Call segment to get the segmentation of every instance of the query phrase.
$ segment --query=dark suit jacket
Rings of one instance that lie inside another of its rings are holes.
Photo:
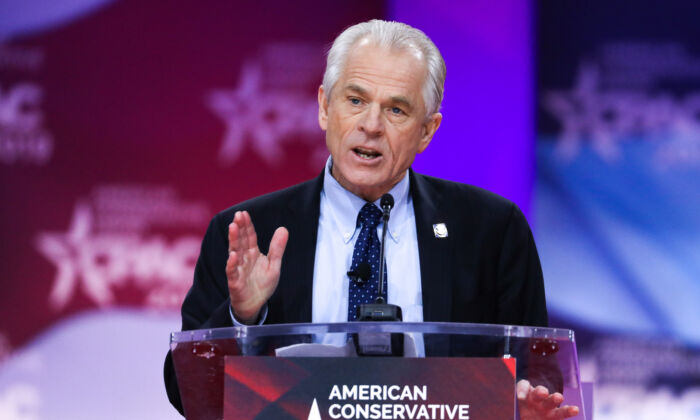
[[[424,321],[435,321],[547,326],[547,318],[542,273],[532,234],[522,213],[511,201],[479,188],[422,175],[409,170],[410,191],[414,205],[420,263]],[[279,284],[269,302],[266,323],[296,323],[311,322],[312,284],[323,174],[315,179],[238,204],[216,215],[211,222],[203,241],[200,255],[196,265],[193,284],[184,301],[182,308],[183,330],[232,326],[229,310],[230,300],[224,268],[228,257],[228,227],[236,211],[248,210],[256,229],[260,251],[266,253],[273,233],[278,226],[285,226],[289,231],[289,240],[283,259]],[[169,353],[165,367],[165,380],[171,402],[182,412],[174,371]],[[448,231],[447,238],[436,238],[432,228],[435,223],[444,223]]]

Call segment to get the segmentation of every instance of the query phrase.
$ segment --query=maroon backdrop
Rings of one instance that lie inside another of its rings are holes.
[[[61,25],[3,42],[0,52],[0,126],[1,228],[2,292],[0,296],[0,335],[8,348],[16,348],[62,317],[94,307],[126,306],[177,309],[189,285],[201,238],[211,215],[239,201],[319,174],[326,157],[323,135],[316,122],[316,91],[322,76],[324,51],[342,27],[383,14],[381,2],[306,2],[302,7],[294,2],[270,2],[170,1],[148,2],[131,0],[115,2]]]

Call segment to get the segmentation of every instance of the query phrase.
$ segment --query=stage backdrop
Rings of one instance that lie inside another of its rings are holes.
[[[425,30],[443,51],[448,68],[443,127],[414,167],[423,172],[479,185],[508,196],[527,211],[532,174],[532,29],[529,3],[498,4],[358,1],[250,2],[190,0],[149,1],[125,0],[4,0],[0,4],[0,261],[0,419],[162,419],[179,417],[169,405],[161,379],[169,332],[179,329],[179,305],[191,283],[193,267],[206,226],[215,213],[245,199],[313,177],[320,172],[327,157],[323,134],[317,126],[316,92],[321,80],[326,50],[336,35],[349,25],[372,18],[399,19]]]
[[[538,19],[538,117],[537,180],[534,207],[537,241],[547,283],[548,305],[558,324],[577,328],[584,376],[596,381],[596,419],[700,419],[700,47],[699,4],[693,1],[654,2],[600,2],[541,2]]]
[[[318,175],[327,156],[316,118],[316,90],[321,79],[325,50],[343,27],[374,17],[402,20],[424,30],[440,46],[448,65],[443,126],[414,167],[419,171],[488,188],[512,199],[527,212],[536,161],[537,179],[531,217],[544,268],[550,311],[556,325],[576,328],[585,379],[597,380],[595,416],[600,419],[698,418],[700,410],[699,291],[700,183],[700,64],[698,6],[692,1],[586,4],[515,1],[480,2],[350,1],[263,2],[94,0],[7,0],[0,2],[0,294],[0,419],[156,419],[179,418],[166,400],[160,373],[170,331],[179,329],[178,307],[192,279],[192,269],[206,225],[215,213],[239,201]],[[534,142],[534,103],[537,107],[537,148]]]

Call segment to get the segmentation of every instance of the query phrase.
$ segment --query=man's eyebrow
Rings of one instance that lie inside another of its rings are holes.
[[[397,104],[403,105],[409,109],[413,109],[413,105],[412,103],[407,97],[403,96],[393,96],[389,99],[391,99],[392,103]]]
[[[350,84],[345,87],[346,92],[347,90],[355,92],[359,94],[366,94],[367,92],[367,90],[363,88],[358,85],[354,84]]]
[[[390,97],[390,102],[393,104],[402,105],[409,110],[413,108],[413,104],[408,97],[401,95],[395,96]],[[354,92],[360,95],[364,95],[368,92],[366,89],[356,84],[353,83],[346,85],[345,90]]]

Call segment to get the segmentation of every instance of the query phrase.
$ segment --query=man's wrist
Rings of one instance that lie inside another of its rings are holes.
[[[234,326],[242,326],[259,325],[263,324],[267,316],[268,309],[266,304],[261,308],[254,317],[247,318],[236,315],[235,311],[231,305],[229,305],[229,309],[231,318],[233,322]]]
[[[232,306],[232,310],[234,315],[237,320],[246,325],[252,325],[256,323],[259,317],[260,313],[260,311],[256,312],[253,316],[248,316],[248,317],[240,315],[236,313],[235,308],[234,310]]]

